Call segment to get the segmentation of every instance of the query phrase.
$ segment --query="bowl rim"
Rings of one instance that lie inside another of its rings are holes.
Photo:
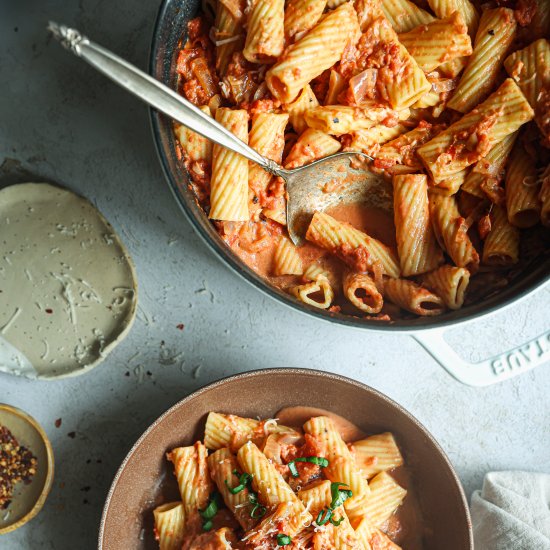
[[[525,276],[521,283],[521,287],[505,298],[499,298],[499,294],[486,299],[489,303],[482,306],[478,304],[471,306],[472,311],[449,312],[447,318],[431,317],[423,317],[411,320],[400,320],[398,324],[359,320],[352,316],[332,313],[302,304],[269,283],[231,253],[230,249],[214,238],[197,217],[179,190],[175,175],[170,168],[166,152],[162,144],[162,135],[161,120],[164,116],[150,107],[149,116],[155,147],[165,178],[177,203],[195,232],[220,261],[255,288],[275,301],[300,313],[328,323],[335,323],[342,326],[375,332],[389,332],[410,334],[437,329],[452,327],[471,322],[501,311],[526,298],[545,286],[550,279],[550,275],[525,282]],[[155,20],[149,54],[148,70],[150,75],[155,75],[160,43],[159,39],[161,26],[169,6],[174,0],[162,0]]]
[[[6,411],[19,417],[30,425],[40,436],[45,446],[47,459],[47,469],[46,476],[43,487],[38,497],[33,506],[25,515],[15,522],[0,529],[0,536],[16,530],[34,518],[40,511],[43,507],[51,489],[53,483],[54,473],[54,457],[52,445],[46,433],[40,424],[29,414],[17,407],[4,403],[0,403],[0,410]]]
[[[215,388],[246,378],[259,378],[274,374],[292,376],[298,375],[303,376],[321,377],[329,380],[333,380],[353,386],[384,401],[393,407],[415,425],[431,443],[442,459],[448,473],[458,492],[465,514],[470,550],[474,549],[472,522],[467,499],[461,482],[448,456],[436,439],[421,422],[401,405],[388,396],[373,387],[348,377],[338,374],[315,369],[297,368],[266,368],[264,369],[257,369],[223,377],[201,387],[188,395],[170,407],[152,422],[132,446],[121,463],[112,481],[102,510],[98,538],[98,550],[104,550],[103,542],[107,517],[112,499],[120,478],[128,463],[138,448],[150,434],[154,430],[163,422],[165,418],[190,401]]]

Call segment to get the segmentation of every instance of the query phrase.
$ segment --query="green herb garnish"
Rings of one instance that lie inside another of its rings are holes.
[[[250,491],[249,496],[249,501],[253,506],[250,512],[250,517],[254,519],[258,519],[262,517],[266,514],[267,508],[259,503],[256,493]]]
[[[245,489],[252,479],[253,476],[247,473],[239,474],[237,470],[234,470],[233,473],[235,475],[240,479],[238,485],[232,488],[229,484],[228,480],[225,480],[225,484],[230,493],[234,495],[239,493]]]
[[[278,546],[286,546],[291,544],[292,540],[290,536],[283,534],[278,534],[277,537],[277,542]]]
[[[292,476],[294,477],[298,477],[299,473],[295,464],[297,462],[306,462],[318,465],[323,468],[327,467],[329,465],[329,461],[323,457],[312,456],[310,457],[303,457],[297,458],[289,462],[288,466]]]
[[[347,487],[347,485],[339,482],[331,483],[331,492],[332,500],[329,507],[320,511],[316,519],[315,523],[320,526],[324,525],[329,521],[336,527],[340,525],[344,518],[342,517],[338,520],[333,519],[333,513],[335,509],[342,505],[347,499],[352,497],[353,494],[351,490],[340,489],[340,486]]]
[[[318,526],[322,526],[324,525],[331,519],[333,511],[329,508],[327,509],[322,509],[319,513],[317,517],[315,522]]]
[[[202,527],[204,531],[208,531],[212,529],[213,525],[212,519],[214,518],[218,511],[221,504],[221,500],[220,495],[217,491],[211,494],[209,502],[207,506],[204,510],[199,510],[200,515],[204,521]]]
[[[333,510],[339,506],[343,505],[345,501],[353,496],[352,490],[343,490],[339,488],[342,486],[347,487],[347,485],[339,482],[334,482],[336,483],[331,483],[331,489],[332,501],[330,507]]]

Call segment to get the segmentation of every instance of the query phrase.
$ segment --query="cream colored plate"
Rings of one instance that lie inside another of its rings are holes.
[[[27,447],[37,459],[37,471],[29,484],[20,483],[16,485],[12,502],[6,510],[0,510],[0,535],[14,530],[21,526],[34,517],[41,509],[46,499],[52,485],[54,470],[54,460],[51,445],[45,433],[38,423],[29,415],[23,411],[8,405],[0,404],[0,425],[7,427],[20,444]]]
[[[0,371],[32,378],[57,378],[84,373],[100,363],[128,332],[135,318],[137,301],[137,287],[134,268],[127,252],[110,225],[92,204],[70,191],[47,184],[24,183],[0,189]]]

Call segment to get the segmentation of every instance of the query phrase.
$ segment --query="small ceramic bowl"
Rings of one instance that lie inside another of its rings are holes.
[[[422,517],[423,550],[473,550],[471,523],[466,499],[459,480],[443,450],[423,426],[397,403],[368,386],[344,377],[320,371],[300,369],[268,369],[241,374],[220,380],[201,389],[176,404],[153,423],[135,444],[123,462],[113,482],[104,507],[99,536],[99,550],[159,549],[153,535],[152,510],[161,503],[178,498],[177,485],[165,458],[165,453],[176,446],[189,445],[202,438],[206,416],[212,410],[241,416],[269,418],[284,407],[301,405],[325,409],[345,417],[367,433],[390,431],[394,434],[402,452],[416,492]]]
[[[37,459],[37,471],[29,484],[19,483],[15,486],[14,496],[7,510],[0,510],[0,535],[10,532],[20,527],[35,517],[42,508],[50,491],[54,474],[54,459],[51,444],[45,432],[35,419],[20,409],[6,404],[0,404],[0,426],[7,427],[20,444],[28,448]]]

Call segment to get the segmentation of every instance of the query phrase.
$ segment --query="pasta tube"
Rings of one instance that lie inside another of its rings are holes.
[[[344,3],[326,16],[302,38],[285,50],[284,54],[270,69],[266,75],[266,83],[273,95],[283,103],[288,103],[294,100],[304,86],[317,76],[340,60],[345,47],[348,42],[354,43],[359,37],[359,25],[356,13],[351,3]]]
[[[395,254],[391,249],[379,241],[358,230],[346,223],[337,221],[327,214],[320,212],[315,212],[306,234],[306,239],[337,254],[353,268],[363,272],[372,269],[377,261],[381,266],[385,274],[391,277],[398,277],[400,273],[399,263]]]
[[[532,43],[526,48],[517,51],[508,56],[504,63],[507,72],[516,82],[526,97],[533,109],[535,109],[541,89],[550,87],[550,44],[548,40],[541,39]]]
[[[346,274],[343,280],[344,296],[358,309],[366,313],[372,314],[379,313],[383,306],[383,297],[381,293],[378,289],[373,279],[368,275],[364,273],[357,273],[351,272]]]
[[[224,42],[216,46],[216,70],[219,76],[223,78],[226,73],[228,65],[234,52],[238,51],[242,48],[244,36],[240,37],[243,33],[242,18],[242,12],[239,10],[240,17],[236,17],[234,12],[232,13],[224,3],[225,2],[217,2],[215,25],[216,31],[215,37],[217,41]]]
[[[503,207],[495,204],[490,215],[491,225],[491,230],[485,239],[482,260],[484,264],[495,266],[508,266],[517,263],[519,258],[519,230],[514,226],[509,223],[506,211]]]
[[[197,511],[206,507],[212,487],[207,465],[207,447],[198,441],[194,446],[176,448],[167,454],[167,457],[173,464],[184,509],[184,515],[187,518]]]
[[[234,495],[227,487],[236,487],[239,483],[238,477],[233,473],[238,467],[237,459],[228,448],[222,448],[211,454],[208,458],[208,464],[211,476],[227,507],[233,514],[243,529],[247,531],[253,528],[257,521],[251,517],[250,510],[249,492],[246,487]]]
[[[532,158],[525,150],[522,144],[518,143],[514,149],[511,156],[507,167],[505,184],[506,198],[506,206],[508,217],[508,221],[513,225],[520,228],[526,228],[534,226],[539,222],[540,216],[541,206],[539,198],[539,186],[537,183],[537,172]]]
[[[381,6],[385,16],[397,33],[405,33],[419,26],[428,24],[434,21],[434,17],[409,0],[381,0]]]
[[[276,534],[281,530],[286,535],[293,539],[309,525],[313,519],[307,510],[306,511],[300,501],[296,500],[291,502],[282,502],[276,506],[274,512],[264,518],[256,528],[245,535],[244,540],[248,543],[246,547],[255,548],[266,548],[266,541],[274,540]],[[276,541],[267,547],[272,548],[276,547]]]
[[[386,279],[384,289],[385,297],[390,301],[401,308],[421,316],[434,316],[443,313],[444,309],[444,304],[441,298],[429,290],[418,285],[412,281],[405,279]]]
[[[285,168],[290,169],[305,165],[339,151],[341,147],[341,143],[338,140],[319,130],[313,129],[307,129],[299,138],[289,153],[285,161]]]
[[[352,135],[352,139],[348,148],[351,151],[361,151],[371,156],[375,156],[382,145],[406,132],[408,128],[405,123],[400,123],[392,127],[380,124],[368,129],[355,131]]]
[[[520,126],[533,118],[534,112],[517,86],[512,79],[507,79],[489,98],[475,109],[418,149],[418,154],[432,177],[435,183],[440,183],[450,176],[457,173],[486,156],[490,149],[507,136],[515,132]]]
[[[429,198],[430,214],[436,237],[453,261],[457,266],[466,268],[471,272],[476,272],[479,264],[479,256],[472,243],[468,235],[468,230],[464,218],[460,215],[456,201],[455,196],[447,196],[430,194]]]
[[[328,309],[331,305],[334,299],[334,292],[328,279],[324,276],[320,276],[315,280],[302,285],[298,285],[290,289],[290,292],[298,299],[304,303],[321,309]]]
[[[248,15],[247,26],[248,27],[245,45],[243,52],[244,57],[249,61],[255,63],[261,63],[272,62],[282,55],[284,47],[284,0],[254,0]]]
[[[248,138],[248,142],[251,147],[264,156],[273,160],[281,165],[284,146],[285,145],[284,134],[289,115],[285,113],[279,114],[262,112],[253,116],[251,129]],[[266,192],[268,185],[272,177],[270,173],[264,170],[255,163],[249,162],[248,169],[248,185],[254,192],[257,197],[259,197]]]
[[[183,546],[185,522],[185,513],[183,504],[180,502],[171,502],[161,505],[154,509],[155,536],[159,543],[160,550],[180,550]]]
[[[389,52],[387,61],[384,72],[378,71],[377,82],[377,88],[383,90],[382,96],[387,99],[394,110],[400,111],[409,107],[418,101],[432,87],[425,74],[405,48],[399,41],[397,34],[385,17],[373,21],[366,31],[367,43],[371,41],[379,44]]]
[[[362,548],[360,541],[350,523],[343,506],[339,506],[334,511],[331,519],[339,524],[336,526],[329,522],[324,528],[315,532],[313,536],[313,550],[329,549],[340,550],[358,550]]]
[[[403,465],[404,461],[394,437],[392,433],[388,432],[371,436],[362,440],[352,442],[351,449],[356,464],[360,469],[364,477],[370,478],[381,472],[393,469]]]
[[[232,221],[248,221],[249,217],[248,206],[248,161],[242,156],[216,144],[213,148],[211,187],[211,209],[209,215],[209,219]],[[226,108],[219,108],[216,112],[216,120],[247,144],[248,138],[248,115],[246,110],[233,110]]]
[[[276,276],[287,275],[303,275],[303,267],[301,258],[295,245],[286,237],[281,237],[277,246],[274,259],[274,273]]]
[[[475,37],[479,23],[479,15],[474,6],[470,0],[428,0],[428,4],[438,18],[443,19],[451,16],[455,12],[459,12],[467,26],[470,36]]]
[[[392,113],[391,109],[381,106],[374,106],[370,109],[360,109],[356,107],[337,105],[328,105],[326,106],[320,106],[305,112],[305,120],[309,127],[314,128],[332,135],[338,136],[373,127],[376,123],[385,119]],[[406,112],[400,116],[408,117],[410,113]]]
[[[218,450],[226,447],[235,452],[248,441],[258,438],[261,439],[266,437],[272,433],[297,433],[293,430],[285,426],[279,425],[275,422],[261,422],[255,419],[245,418],[233,415],[227,415],[214,412],[210,412],[206,420],[204,443],[209,450]]]
[[[436,294],[442,298],[448,308],[455,310],[461,308],[463,304],[470,277],[470,273],[467,269],[448,265],[445,265],[429,273],[425,274],[421,277],[422,283],[428,288],[432,289]]]
[[[400,259],[401,272],[403,276],[417,275],[434,269],[443,263],[443,254],[436,241],[430,221],[428,198],[428,189],[427,176],[421,174],[395,175],[393,179],[394,203],[394,217],[396,229],[398,254]]]
[[[289,119],[295,131],[300,134],[308,127],[304,117],[305,112],[320,105],[309,84],[302,89],[298,96],[293,102],[283,105],[283,107],[289,114]]]
[[[447,196],[455,195],[461,188],[465,181],[470,170],[466,169],[450,176],[443,181],[436,184],[430,180],[429,182],[430,188],[430,192]]]
[[[494,145],[486,156],[478,161],[467,176],[462,187],[463,191],[482,199],[486,198],[486,194],[484,191],[484,182],[490,180],[498,184],[502,180],[504,173],[504,167],[517,137],[518,132],[515,132],[507,136],[501,141]]]
[[[367,501],[365,511],[373,526],[378,527],[384,524],[401,504],[407,495],[407,491],[403,488],[386,472],[381,472],[372,479],[369,483],[370,491],[370,495]]]
[[[211,162],[213,145],[212,141],[196,133],[184,126],[178,123],[175,123],[174,128],[174,132],[182,148],[185,152],[189,160],[193,162],[202,161]],[[199,108],[205,113],[210,116],[210,110],[208,106],[203,106]]]
[[[413,173],[422,170],[422,164],[416,153],[419,147],[430,140],[436,133],[434,127],[428,123],[422,123],[414,129],[390,141],[382,146],[377,154],[374,163],[375,168],[383,170],[391,175],[407,173]]]
[[[332,501],[331,486],[330,480],[321,480],[308,485],[306,489],[303,489],[298,492],[298,496],[306,509],[312,513],[315,518],[322,509],[329,507]]]
[[[401,550],[401,547],[391,541],[388,536],[372,525],[368,517],[365,515],[355,522],[355,530],[356,534],[366,550],[374,549],[377,550]]]
[[[286,7],[284,17],[284,29],[286,38],[291,40],[295,37],[299,36],[308,31],[315,26],[321,17],[326,6],[328,0],[289,0]]]
[[[488,95],[495,83],[504,58],[516,35],[517,24],[513,11],[504,7],[486,11],[482,15],[477,32],[472,55],[469,59],[468,64],[453,95],[447,104],[448,107],[463,113],[469,112]]]
[[[297,527],[295,532],[299,531],[313,519],[302,503],[274,466],[253,443],[248,442],[239,449],[237,456],[238,462],[244,471],[252,475],[252,484],[261,502],[265,504],[269,509],[273,509],[282,504],[290,508],[291,516]],[[278,509],[280,513],[286,513],[287,507],[283,510]]]
[[[410,31],[399,35],[399,40],[418,64],[420,68],[426,72],[431,72],[444,63],[448,62],[460,57],[472,55],[472,46],[467,27],[459,13],[455,12],[448,18],[434,21],[428,24],[417,27]]]
[[[358,18],[361,32],[365,32],[370,25],[377,19],[386,18],[386,16],[382,8],[380,0],[355,0],[354,5]]]
[[[365,497],[369,495],[370,491],[368,484],[355,464],[352,454],[340,435],[333,422],[329,417],[319,416],[321,417],[314,417],[304,424],[304,431],[314,437],[324,445],[325,449],[325,457],[329,460],[329,465],[323,469],[324,474],[331,482],[339,482],[348,486],[352,493],[352,497],[345,501],[345,509],[352,508]]]

